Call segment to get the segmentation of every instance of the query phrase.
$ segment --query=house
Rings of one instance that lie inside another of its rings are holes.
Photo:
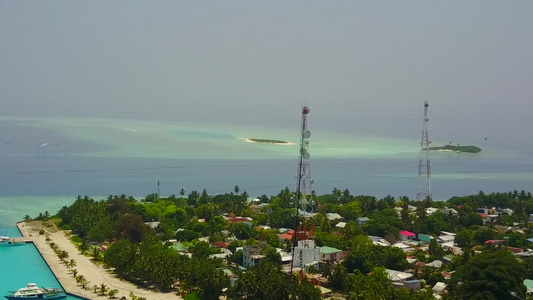
[[[145,224],[151,228],[154,229],[156,229],[160,223],[161,222],[153,221],[151,222],[144,222],[144,224]]]
[[[277,253],[280,255],[282,263],[282,268],[284,268],[288,266],[290,269],[290,264],[292,260],[292,254],[282,249],[276,248]]]
[[[383,238],[376,236],[368,236],[368,238],[372,241],[374,245],[377,245],[385,247],[391,246],[391,243],[386,240]]]
[[[346,222],[340,222],[336,224],[335,227],[340,228],[345,228],[346,224]]]
[[[343,218],[342,216],[337,213],[326,213],[326,218],[327,216],[328,220],[332,221],[337,220],[342,220]]]
[[[434,294],[439,295],[443,294],[444,291],[447,285],[443,282],[437,282],[433,287],[432,289]]]
[[[446,215],[456,215],[458,214],[457,210],[456,210],[452,208],[443,208],[439,211],[443,214]]]
[[[214,247],[227,249],[228,248],[228,244],[224,242],[214,242],[213,245]]]
[[[440,210],[438,208],[428,207],[430,208],[426,208],[425,211],[427,216],[429,216],[438,211]]]
[[[444,243],[453,242],[455,239],[455,235],[442,235],[438,237],[437,238],[437,242],[441,244]]]
[[[506,242],[504,241],[506,240],[488,240],[483,244],[488,245],[496,245],[494,246],[500,245]]]
[[[183,253],[188,252],[188,247],[186,247],[181,243],[177,243],[171,246],[173,247],[173,248],[180,253]]]
[[[389,277],[393,283],[403,282],[410,278],[414,276],[413,274],[399,271],[395,270],[388,269],[386,270],[389,276]]]
[[[231,217],[223,217],[227,220],[232,223],[237,223],[241,222],[250,223],[250,225],[252,220],[253,222],[253,219],[249,217],[229,216]]]
[[[259,246],[255,245],[247,245],[243,247],[243,263],[244,267],[257,266],[261,263],[261,260],[266,256],[262,255],[262,250]]]
[[[487,208],[479,208],[475,210],[477,211],[476,212],[479,214],[483,214],[488,215],[489,213],[489,209]]]
[[[293,236],[295,232],[294,230],[289,230],[282,234],[278,234],[278,236],[281,242],[290,241],[293,239]]]
[[[369,219],[368,217],[361,217],[356,219],[357,224],[361,226],[365,224]]]
[[[413,233],[406,230],[403,230],[399,232],[399,239],[403,241],[410,240],[414,240],[416,236],[417,235]]]
[[[321,259],[322,261],[339,262],[342,260],[342,250],[334,248],[332,247],[324,246],[319,248],[322,256]]]
[[[524,286],[525,285],[527,289],[527,294],[533,294],[533,280],[527,279],[526,278],[523,282]]]
[[[426,234],[418,234],[418,238],[419,240],[425,242],[429,242],[427,243],[431,242],[432,238],[433,239],[435,238],[431,236]]]
[[[425,266],[430,267],[437,268],[441,268],[443,264],[443,262],[439,260],[434,260],[433,262],[425,264]]]
[[[420,280],[408,280],[403,282],[403,287],[407,288],[408,289],[413,291],[417,291],[421,289],[421,284]]]

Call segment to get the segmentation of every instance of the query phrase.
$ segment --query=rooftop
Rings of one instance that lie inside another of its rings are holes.
[[[406,230],[402,230],[404,231],[400,231],[399,234],[405,236],[413,236],[417,235],[413,233]]]
[[[321,253],[324,254],[338,253],[342,252],[342,250],[335,248],[326,246],[322,246],[320,249]]]

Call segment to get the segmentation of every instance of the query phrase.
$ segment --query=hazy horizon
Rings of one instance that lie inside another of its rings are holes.
[[[533,109],[532,93],[533,61],[530,54],[533,43],[533,19],[529,17],[533,7],[531,2],[465,1],[428,2],[424,1],[339,1],[328,3],[319,1],[263,2],[232,1],[212,2],[65,1],[49,2],[5,1],[0,4],[0,86],[2,105],[1,116],[57,116],[189,121],[282,127],[298,126],[300,105],[306,104],[311,107],[311,127],[418,138],[421,127],[422,104],[425,99],[430,103],[430,136],[467,142],[485,137],[503,143],[516,143],[523,146],[530,113]]]

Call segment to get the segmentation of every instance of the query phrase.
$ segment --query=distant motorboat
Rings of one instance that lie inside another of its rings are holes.
[[[57,299],[66,298],[66,293],[62,289],[50,288],[40,288],[34,283],[28,283],[26,287],[21,288],[9,295],[5,296],[8,300],[35,299]]]

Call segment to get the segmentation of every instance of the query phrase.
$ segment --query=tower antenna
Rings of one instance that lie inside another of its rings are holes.
[[[422,134],[420,142],[421,147],[419,157],[418,174],[419,190],[417,194],[416,200],[419,201],[427,200],[430,201],[432,200],[431,187],[431,172],[429,146],[431,142],[429,139],[427,124],[429,122],[428,113],[428,109],[429,105],[427,99],[424,103],[424,113]]]
[[[294,223],[294,233],[292,241],[292,258],[290,271],[292,275],[295,255],[295,248],[298,243],[297,235],[299,224],[299,212],[301,207],[304,213],[311,207],[312,209],[313,202],[308,200],[306,196],[311,195],[311,186],[313,182],[311,178],[310,165],[309,140],[311,133],[307,127],[307,116],[310,111],[307,106],[303,106],[301,116],[300,147],[300,152],[297,177],[297,185],[294,203],[296,209],[296,213]]]

